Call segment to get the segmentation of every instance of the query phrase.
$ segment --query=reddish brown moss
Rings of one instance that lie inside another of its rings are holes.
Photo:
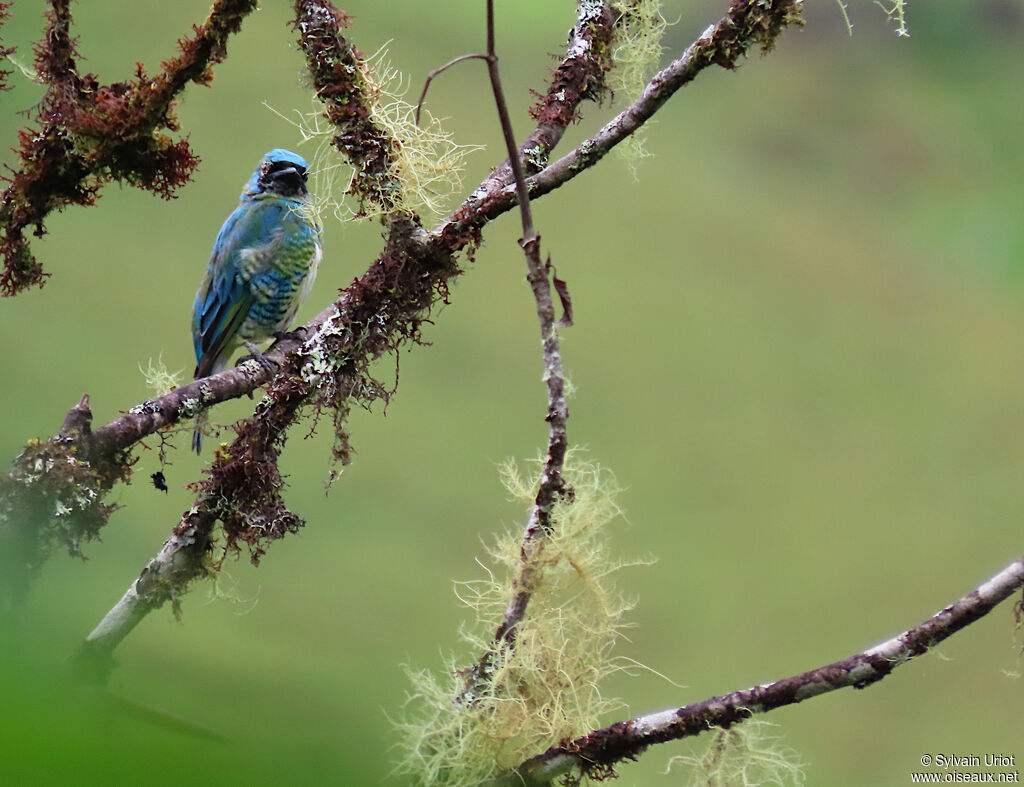
[[[235,424],[237,438],[228,446],[218,451],[198,491],[210,514],[222,523],[226,541],[226,554],[239,551],[241,544],[248,546],[251,562],[257,566],[270,542],[296,532],[305,524],[303,519],[289,510],[281,497],[286,483],[279,469],[278,460],[285,441],[286,430],[298,417],[301,404],[309,392],[300,379],[289,379],[278,387],[275,396],[270,396],[258,406],[254,415]]]
[[[11,16],[10,9],[12,2],[0,2],[0,31],[2,31],[3,25]],[[10,86],[7,82],[7,78],[14,72],[10,69],[0,68],[0,91],[10,90]],[[0,38],[0,63],[2,63],[7,57],[15,52],[15,47],[4,47]]]
[[[379,127],[372,119],[372,102],[376,99],[375,92],[367,82],[365,57],[340,32],[352,23],[352,17],[339,10],[328,0],[296,0],[294,5],[296,17],[291,24],[299,34],[299,43],[305,55],[317,97],[326,107],[324,115],[337,130],[331,144],[350,162],[354,169],[351,191],[361,201],[368,201],[381,207],[386,213],[396,210],[401,200],[401,184],[395,173],[395,139],[388,129]]]
[[[194,36],[178,40],[179,55],[163,63],[161,73],[149,77],[137,63],[133,80],[103,85],[93,74],[79,72],[68,0],[51,0],[44,37],[34,45],[36,71],[47,85],[46,93],[33,115],[38,127],[19,131],[19,166],[6,179],[10,185],[0,197],[0,249],[5,265],[0,277],[0,295],[12,295],[28,287],[42,284],[46,274],[30,252],[24,231],[31,226],[38,237],[44,233],[44,221],[50,212],[72,205],[93,205],[102,186],[111,181],[127,183],[170,200],[178,188],[189,181],[199,162],[185,139],[174,140],[162,131],[178,131],[173,101],[189,81],[208,84],[212,66],[225,58],[227,37],[239,29],[242,19],[257,7],[255,0],[217,0],[207,22],[194,28]]]

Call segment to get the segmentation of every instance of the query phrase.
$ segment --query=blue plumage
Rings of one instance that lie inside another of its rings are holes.
[[[196,294],[192,320],[192,334],[197,364],[194,376],[196,380],[227,369],[236,350],[244,344],[262,341],[288,328],[301,302],[311,288],[322,254],[321,231],[312,216],[311,202],[306,186],[308,163],[299,155],[283,149],[268,151],[244,188],[238,205],[218,232],[204,280]],[[201,435],[197,428],[193,438],[193,450],[200,452]]]

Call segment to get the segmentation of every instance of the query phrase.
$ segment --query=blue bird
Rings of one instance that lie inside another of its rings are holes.
[[[303,157],[282,148],[267,152],[243,189],[238,207],[230,214],[217,235],[204,280],[196,294],[192,319],[192,335],[197,363],[195,380],[226,370],[236,350],[243,345],[259,355],[252,343],[262,341],[288,328],[300,304],[312,286],[322,254],[321,229],[313,217],[311,199],[306,187],[308,163]],[[191,445],[198,455],[202,448],[198,421]]]

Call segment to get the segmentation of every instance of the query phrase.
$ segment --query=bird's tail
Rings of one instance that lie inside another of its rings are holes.
[[[191,443],[192,449],[196,455],[200,455],[203,443],[204,431],[207,425],[208,420],[206,412],[202,412],[195,417],[195,425]]]
[[[226,357],[222,354],[216,355],[204,355],[198,363],[193,377],[197,380],[220,372],[227,368],[230,357],[230,351]],[[208,420],[205,412],[200,412],[195,419],[195,427],[192,439],[192,449],[197,455],[201,454],[203,438],[203,428]]]

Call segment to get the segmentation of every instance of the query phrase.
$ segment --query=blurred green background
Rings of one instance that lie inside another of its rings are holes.
[[[624,571],[620,586],[638,601],[621,654],[646,663],[686,688],[652,675],[622,676],[607,687],[637,713],[690,702],[822,665],[886,639],[950,603],[1020,554],[1024,467],[1024,253],[1020,4],[947,0],[909,6],[912,38],[900,40],[876,5],[853,0],[851,39],[833,2],[810,3],[807,29],[784,33],[775,54],[752,58],[738,71],[708,70],[657,115],[637,183],[614,158],[536,204],[538,227],[573,295],[577,325],[563,334],[566,364],[579,393],[571,403],[570,437],[618,475],[626,517],[612,535],[624,557],[656,555],[656,565]],[[386,412],[354,414],[355,462],[326,496],[330,435],[293,436],[285,458],[291,506],[309,521],[304,531],[273,546],[260,568],[229,561],[219,584],[194,587],[179,624],[167,608],[153,615],[119,648],[114,693],[205,726],[219,738],[194,737],[64,690],[59,681],[64,661],[154,554],[192,497],[184,488],[202,468],[179,435],[164,495],[147,482],[158,466],[155,451],[143,451],[133,484],[113,494],[121,509],[82,563],[60,554],[46,566],[25,604],[20,639],[2,643],[0,782],[8,784],[393,784],[390,716],[398,715],[408,688],[400,664],[441,669],[463,618],[451,580],[478,578],[481,543],[523,518],[498,483],[497,462],[535,456],[546,439],[536,320],[517,245],[518,220],[508,215],[487,230],[486,242],[425,335],[434,344],[402,355],[400,390]],[[45,287],[0,303],[0,457],[13,457],[27,439],[53,435],[69,407],[88,391],[98,424],[150,396],[138,367],[161,355],[170,369],[192,370],[189,311],[216,232],[263,151],[300,144],[295,130],[269,111],[309,107],[286,3],[267,0],[233,41],[210,89],[191,86],[180,107],[180,119],[203,163],[196,179],[171,203],[116,185],[95,206],[52,217],[34,250],[52,275]],[[1009,604],[869,690],[838,692],[768,716],[804,761],[810,785],[903,785],[926,753],[1023,755],[1019,635]],[[353,41],[366,53],[385,45],[416,91],[428,70],[482,44],[483,2],[351,3]],[[153,70],[209,7],[199,0],[125,3],[98,1],[74,5],[84,67],[108,81],[128,78],[136,60]],[[542,90],[573,17],[573,2],[499,3],[499,50],[517,131],[526,132],[530,89]],[[470,62],[435,82],[429,104],[464,141],[488,145],[471,159],[467,191],[503,156],[482,68]],[[299,319],[307,320],[374,259],[381,243],[378,224],[331,224],[319,280]],[[667,55],[676,56],[727,5],[701,1],[665,5]],[[20,78],[0,97],[0,161],[11,163],[16,130],[40,89]],[[692,747],[673,743],[621,768],[620,785],[685,784],[685,770],[661,776],[669,757]],[[4,38],[28,62],[43,3],[18,1]],[[587,105],[573,140],[596,128],[614,109]],[[252,410],[247,400],[224,405],[213,416],[224,424]]]

